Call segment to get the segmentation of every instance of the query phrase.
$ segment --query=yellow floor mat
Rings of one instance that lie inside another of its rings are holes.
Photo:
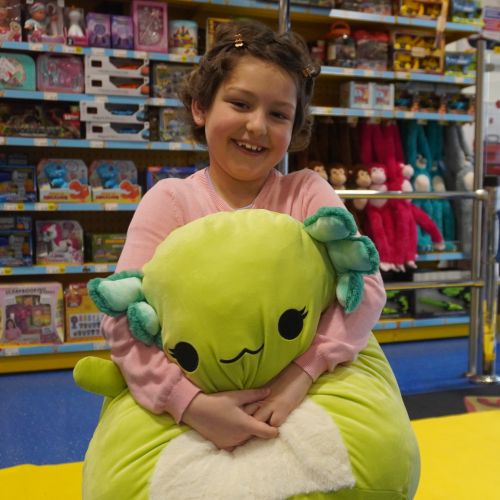
[[[419,442],[422,462],[422,474],[416,500],[500,500],[500,411],[489,411],[412,421]],[[43,466],[23,465],[0,470],[1,499],[14,500],[80,500],[82,463],[71,463],[67,464]]]

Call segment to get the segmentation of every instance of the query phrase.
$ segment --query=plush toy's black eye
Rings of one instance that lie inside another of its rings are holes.
[[[198,354],[195,348],[190,344],[186,342],[180,342],[172,349],[168,349],[171,356],[175,358],[181,367],[185,370],[189,372],[195,371],[198,366],[199,360]]]
[[[292,340],[299,336],[302,331],[303,327],[303,321],[308,313],[304,307],[302,310],[293,309],[289,309],[284,312],[280,317],[278,324],[278,329],[279,333],[284,339],[288,340]]]

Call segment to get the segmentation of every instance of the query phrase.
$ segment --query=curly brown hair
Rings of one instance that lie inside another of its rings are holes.
[[[246,20],[226,23],[219,25],[216,31],[214,46],[202,57],[198,66],[184,79],[179,92],[179,96],[186,109],[194,138],[201,144],[206,144],[204,127],[197,126],[192,119],[191,104],[195,100],[203,110],[209,110],[221,83],[226,80],[241,56],[251,56],[273,64],[283,69],[292,77],[297,89],[297,103],[289,151],[298,151],[307,148],[311,134],[312,118],[309,114],[308,108],[314,89],[314,80],[321,68],[312,61],[306,44],[302,37],[292,32],[279,34],[258,21]],[[240,35],[244,45],[238,48],[235,43],[236,35]]]

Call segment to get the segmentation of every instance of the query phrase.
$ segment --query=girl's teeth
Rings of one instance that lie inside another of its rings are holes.
[[[251,151],[258,152],[262,151],[263,148],[256,146],[251,145],[246,143],[238,142],[237,141],[237,145]]]

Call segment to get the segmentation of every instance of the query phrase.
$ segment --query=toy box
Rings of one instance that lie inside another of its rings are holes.
[[[86,122],[86,138],[90,140],[106,140],[127,141],[142,142],[149,141],[149,122],[135,123],[126,123],[94,122]]]
[[[356,30],[353,34],[356,44],[356,51],[355,68],[368,70],[381,71],[387,71],[389,57],[388,55],[389,35],[384,32],[368,32],[365,30]]]
[[[390,290],[386,292],[387,299],[381,315],[381,319],[398,318],[410,317],[413,315],[414,305],[413,303],[414,299],[413,291],[403,290]]]
[[[373,109],[390,110],[394,109],[394,83],[387,84],[383,83],[371,82],[370,85],[371,86],[370,93],[371,91],[372,105]]]
[[[8,53],[0,53],[0,89],[8,89],[32,91],[36,90],[36,76],[35,63],[32,57],[24,54]]]
[[[64,9],[64,28],[66,39],[66,45],[88,46],[88,39],[86,31],[84,10],[81,8],[71,6]]]
[[[20,283],[5,285],[0,285],[0,344],[9,344],[62,343],[64,338],[63,313],[63,299],[62,284],[53,282],[46,282],[42,283]]]
[[[215,39],[215,33],[218,26],[225,23],[231,22],[231,18],[220,18],[208,17],[206,21],[206,30],[205,51],[207,52],[213,47]]]
[[[93,47],[111,47],[111,18],[109,14],[89,12],[86,17],[86,29],[88,41],[88,44]]]
[[[375,14],[380,15],[392,15],[392,0],[337,0],[335,5],[331,6],[338,9],[357,11]]]
[[[371,109],[372,107],[371,88],[370,83],[358,82],[351,81],[340,85],[340,106],[348,108],[365,109]]]
[[[446,75],[468,78],[475,78],[476,74],[476,67],[475,54],[471,52],[447,52],[445,54],[445,58],[444,67]]]
[[[415,295],[415,316],[418,317],[450,316],[465,315],[469,314],[470,306],[470,287],[460,287],[450,286],[445,288],[435,289],[419,289],[414,291]],[[427,281],[458,280],[465,280],[469,279],[469,273],[466,271],[454,270],[445,270],[441,271],[423,271],[414,273],[413,280],[417,282]]]
[[[21,23],[21,4],[20,0],[2,0],[0,7],[0,42],[9,41],[21,41],[22,36]]]
[[[90,262],[103,263],[110,263],[117,262],[119,258],[125,243],[126,234],[110,233],[106,233],[104,234],[87,234],[85,238],[85,246],[87,258]]]
[[[95,101],[80,101],[80,115],[82,121],[104,122],[123,123],[142,123],[147,121],[148,115],[144,104],[123,104]]]
[[[141,188],[137,182],[137,169],[133,161],[119,160],[96,160],[91,163],[89,170],[89,176],[92,189],[92,193],[93,201],[106,203],[108,202],[135,203],[139,201],[141,196]]]
[[[471,24],[481,26],[482,22],[481,16],[482,16],[481,2],[478,0],[451,0],[450,11],[450,17],[451,21],[459,23]]]
[[[36,174],[34,166],[16,166],[0,163],[0,203],[11,202],[36,202]]]
[[[435,19],[440,16],[442,7],[442,0],[400,0],[399,5],[399,14],[403,16],[424,18],[429,19]]]
[[[85,74],[85,92],[91,94],[114,95],[137,96],[149,96],[150,89],[148,76],[129,77],[123,76],[118,76],[106,74]]]
[[[167,3],[148,0],[133,0],[132,5],[132,14],[134,26],[134,45],[136,50],[140,50],[167,53],[168,47]]]
[[[183,118],[183,108],[174,108],[166,107],[164,108],[160,108],[159,113],[159,137],[161,141],[168,142],[189,142],[193,140],[190,127]]]
[[[134,34],[133,21],[130,16],[111,16],[111,44],[113,48],[123,49],[134,50]]]
[[[168,22],[169,40],[169,53],[174,54],[193,56],[197,55],[198,51],[198,25],[195,21],[187,20],[173,20]]]
[[[444,38],[440,37],[436,47],[435,43],[436,39],[436,34],[432,32],[415,32],[405,31],[405,32],[392,32],[393,56],[392,62],[394,71],[424,72],[431,73],[443,73],[444,67]]]
[[[5,100],[0,102],[0,136],[31,137],[70,138],[78,139],[81,135],[80,130],[79,109],[78,105],[64,102],[53,102],[37,103],[23,100],[19,101],[13,100]]]
[[[71,55],[49,54],[42,54],[37,57],[37,84],[38,90],[52,92],[77,93],[82,93],[84,88],[84,79],[83,64],[80,56]]]
[[[40,220],[35,222],[36,263],[40,265],[61,264],[83,264],[83,231],[81,226],[78,221],[72,220]]]
[[[39,190],[39,197],[40,201],[76,202],[82,203],[91,201],[91,197],[88,179],[88,170],[86,165],[83,160],[77,159],[42,159],[38,164],[37,171]]]
[[[90,297],[87,290],[87,283],[71,283],[64,291],[65,315],[65,338],[66,342],[70,342],[94,339],[103,339],[100,330],[100,323],[105,315],[99,311]]]
[[[87,76],[94,75],[110,75],[122,77],[140,77],[140,78],[149,76],[149,63],[147,59],[141,58],[126,58],[102,55],[89,54],[85,56],[85,73]]]
[[[26,36],[26,41],[36,43],[65,43],[63,16],[64,0],[25,0],[25,20],[23,25]]]
[[[6,216],[0,216],[0,267],[8,267],[33,266],[32,227],[31,217],[21,216]]]
[[[160,180],[168,178],[175,178],[182,179],[187,177],[191,175],[197,171],[197,166],[178,166],[174,167],[168,166],[148,166],[146,174],[146,188],[149,189]]]
[[[154,97],[177,99],[180,85],[183,80],[192,70],[192,66],[181,64],[175,64],[157,63],[153,65],[152,76],[152,88]]]

